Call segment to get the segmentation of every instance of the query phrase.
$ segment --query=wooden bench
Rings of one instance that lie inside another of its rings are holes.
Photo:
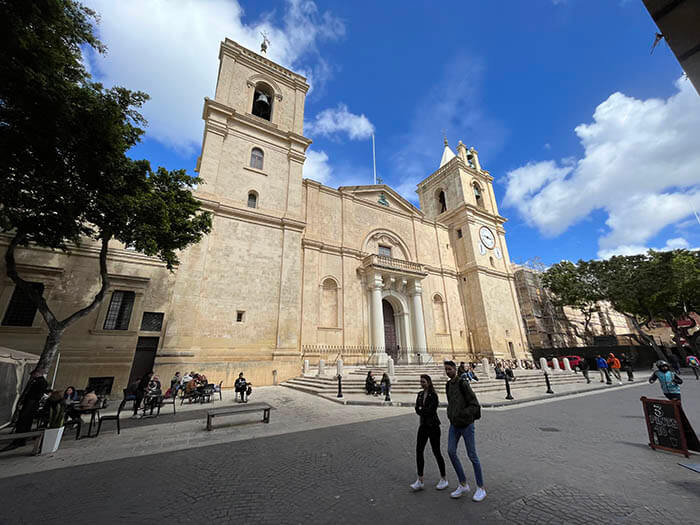
[[[13,441],[16,439],[29,439],[35,441],[33,452],[34,455],[39,455],[41,451],[41,446],[44,433],[44,430],[33,431],[24,433],[0,434],[0,442],[5,441]]]
[[[253,412],[261,410],[263,411],[263,417],[262,421],[265,423],[269,423],[270,419],[270,410],[274,408],[265,402],[257,402],[259,403],[246,404],[210,410],[207,413],[207,430],[212,431],[212,419],[215,417],[227,415],[233,415],[243,413]]]

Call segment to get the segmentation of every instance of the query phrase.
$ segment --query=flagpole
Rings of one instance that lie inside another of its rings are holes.
[[[375,137],[373,132],[372,137],[372,143],[373,163],[373,168],[374,182],[375,186],[377,184],[376,169],[376,164],[375,143]]]

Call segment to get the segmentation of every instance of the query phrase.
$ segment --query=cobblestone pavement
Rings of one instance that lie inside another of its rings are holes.
[[[447,492],[437,492],[431,487],[437,480],[435,461],[426,449],[426,479],[429,490],[411,494],[407,485],[415,479],[414,451],[417,416],[410,414],[285,434],[58,469],[0,479],[0,523],[138,523],[200,519],[211,523],[463,523],[467,522],[555,524],[560,523],[628,524],[697,523],[700,500],[700,474],[679,466],[679,462],[700,462],[700,458],[653,451],[649,449],[639,396],[660,397],[657,384],[522,407],[485,411],[477,426],[477,442],[489,496],[480,504],[466,498],[451,500]],[[687,380],[683,390],[684,407],[691,422],[700,427],[700,382]],[[453,487],[456,478],[448,460],[448,476]],[[464,464],[468,465],[463,448],[459,449]],[[442,448],[446,451],[446,431]]]

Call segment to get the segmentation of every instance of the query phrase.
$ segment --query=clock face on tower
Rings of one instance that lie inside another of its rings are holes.
[[[488,227],[482,226],[479,232],[480,239],[484,246],[491,250],[495,245],[495,236]]]

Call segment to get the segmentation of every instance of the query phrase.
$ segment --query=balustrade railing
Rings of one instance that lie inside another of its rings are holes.
[[[364,258],[362,263],[363,267],[373,266],[398,271],[405,271],[415,273],[424,273],[423,265],[409,261],[398,259],[390,257],[373,254]]]

